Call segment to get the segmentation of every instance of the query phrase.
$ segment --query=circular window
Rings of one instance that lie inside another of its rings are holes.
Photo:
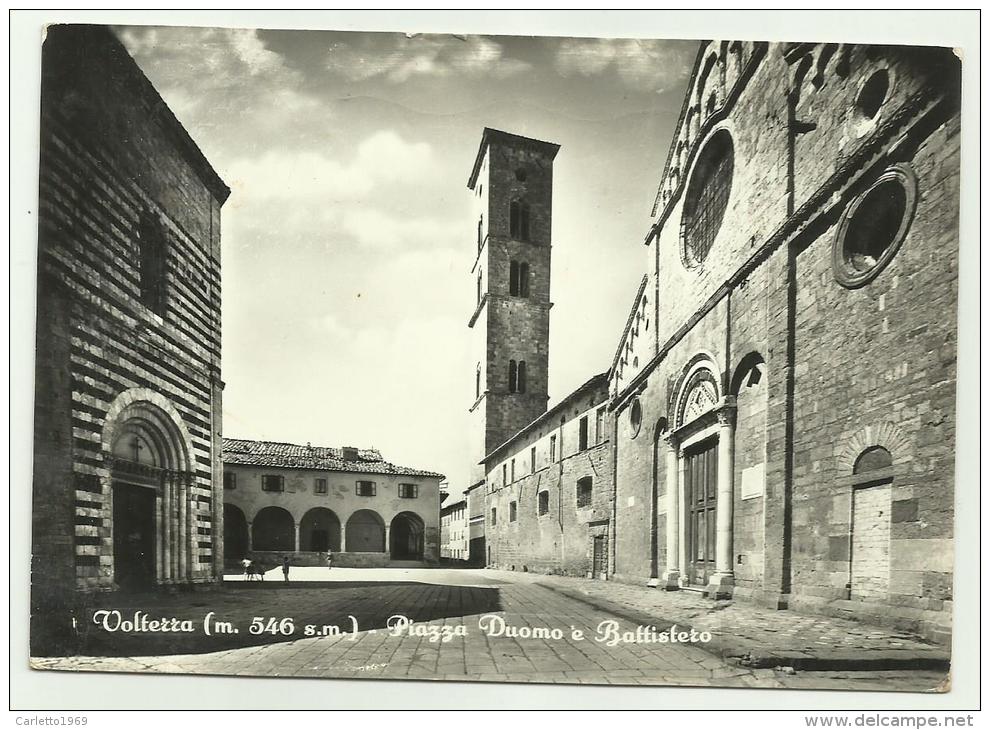
[[[515,175],[516,179],[521,182],[525,182],[527,178],[527,173],[524,168],[520,168],[516,170]]]
[[[889,74],[885,68],[877,71],[869,78],[860,91],[856,101],[857,110],[867,119],[875,119],[886,98],[890,86]]]
[[[697,266],[706,259],[722,224],[730,193],[733,174],[733,148],[731,138],[726,130],[720,130],[711,138],[702,151],[695,165],[687,190],[682,221],[683,257],[686,267]]]
[[[642,423],[642,407],[639,399],[637,398],[633,400],[630,409],[629,420],[630,438],[636,438],[640,431]]]
[[[894,256],[905,237],[913,216],[916,200],[916,180],[910,169],[896,165],[884,172],[876,182],[849,205],[839,225],[833,245],[833,269],[838,282],[849,289],[863,286],[877,276]]]

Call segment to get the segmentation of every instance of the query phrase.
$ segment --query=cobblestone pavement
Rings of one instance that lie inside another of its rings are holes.
[[[743,657],[754,665],[841,669],[878,667],[944,669],[949,659],[949,649],[925,642],[910,634],[850,620],[767,609],[747,602],[713,601],[693,592],[681,591],[668,592],[642,586],[555,576],[526,576],[525,580],[554,589],[602,609],[620,613],[628,618],[673,623],[710,632],[714,638],[708,647],[725,657]],[[488,575],[499,576],[500,571],[486,571]]]
[[[924,672],[786,673],[772,669],[743,667],[726,661],[699,646],[686,643],[597,642],[603,620],[620,632],[636,632],[637,623],[519,575],[480,571],[422,571],[428,576],[408,575],[396,586],[423,616],[437,615],[398,634],[366,622],[369,616],[383,614],[377,605],[358,613],[360,631],[301,639],[303,626],[297,621],[294,634],[277,642],[209,652],[150,656],[79,656],[32,658],[32,666],[39,669],[232,675],[482,681],[746,687],[900,690],[929,691],[942,679],[939,674]],[[341,601],[351,600],[351,610],[360,611],[346,592],[358,589],[355,573],[349,582],[336,573],[337,586],[269,591],[278,607],[277,617],[294,617],[302,602],[314,601],[310,594],[320,591],[324,615],[336,614]],[[206,597],[218,615],[228,616],[243,631],[236,605],[225,597],[261,596],[258,588],[228,586],[217,592],[198,595],[199,603]],[[497,603],[480,606],[452,605],[448,582],[464,585],[465,581],[498,591]],[[483,615],[503,620],[517,635],[489,635],[478,627]],[[558,638],[527,636],[523,629],[559,630]],[[169,614],[150,608],[148,612],[160,616]],[[200,636],[201,645],[210,646],[208,638]],[[439,638],[444,632],[451,634],[445,642]],[[430,579],[428,584],[409,579]]]

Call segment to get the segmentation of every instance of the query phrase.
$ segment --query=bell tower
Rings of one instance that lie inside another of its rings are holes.
[[[484,479],[483,457],[546,411],[548,399],[548,347],[549,323],[553,162],[560,145],[485,128],[468,183],[474,197],[476,232],[472,286],[476,291],[475,308],[467,325],[471,328],[475,373],[471,402],[472,486]]]

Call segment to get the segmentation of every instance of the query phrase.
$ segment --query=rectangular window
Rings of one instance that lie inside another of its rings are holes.
[[[513,260],[514,261],[510,261],[510,275],[509,290],[510,296],[515,296],[519,295],[519,263]]]
[[[595,437],[596,443],[603,443],[605,436],[604,430],[605,428],[605,408],[604,407],[597,409],[596,416],[596,432]]]
[[[557,439],[556,435],[551,435],[550,440],[550,462],[552,463],[557,461]]]
[[[518,287],[519,291],[519,296],[525,298],[529,298],[529,267],[528,263],[522,262],[519,265],[519,283]]]
[[[538,515],[545,515],[549,513],[549,491],[544,491],[539,493],[538,498]]]
[[[535,473],[536,467],[536,460],[537,458],[536,447],[532,447],[530,452],[531,466],[531,474]]]
[[[262,475],[262,490],[268,492],[284,492],[284,477],[280,475]]]
[[[495,524],[496,526],[497,518],[497,511],[495,507],[491,508],[490,524],[494,526]]]
[[[506,464],[503,463],[502,468],[502,480],[503,484],[507,484],[508,483],[507,476],[507,468]]]
[[[588,448],[588,419],[586,415],[579,420],[579,450],[584,450]]]
[[[581,508],[590,506],[592,502],[592,492],[593,482],[591,477],[585,477],[577,481],[576,498],[577,507]]]
[[[374,497],[376,494],[376,483],[372,481],[356,481],[356,495],[363,497]]]
[[[236,489],[236,473],[230,472],[223,472],[223,486],[225,490],[232,489]]]
[[[409,483],[399,483],[399,498],[413,499],[418,497],[418,485]]]
[[[314,484],[314,494],[321,495],[326,495],[328,492],[327,480],[324,478],[316,478]]]
[[[517,502],[513,501],[509,503],[509,522],[515,522],[517,518]]]
[[[511,461],[510,474],[511,472],[511,481],[515,481],[516,477],[515,472],[516,472],[515,467],[515,460],[514,457]]]

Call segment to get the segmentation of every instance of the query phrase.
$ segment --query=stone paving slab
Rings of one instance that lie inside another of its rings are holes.
[[[929,643],[911,634],[844,619],[772,610],[744,602],[715,601],[689,591],[662,591],[651,587],[557,576],[532,576],[533,582],[598,608],[640,623],[651,621],[664,631],[674,624],[684,630],[709,631],[713,640],[703,645],[708,651],[746,666],[763,668],[786,667],[808,671],[845,671],[931,670],[948,673],[951,655],[947,648]],[[487,571],[495,577],[503,571]]]

